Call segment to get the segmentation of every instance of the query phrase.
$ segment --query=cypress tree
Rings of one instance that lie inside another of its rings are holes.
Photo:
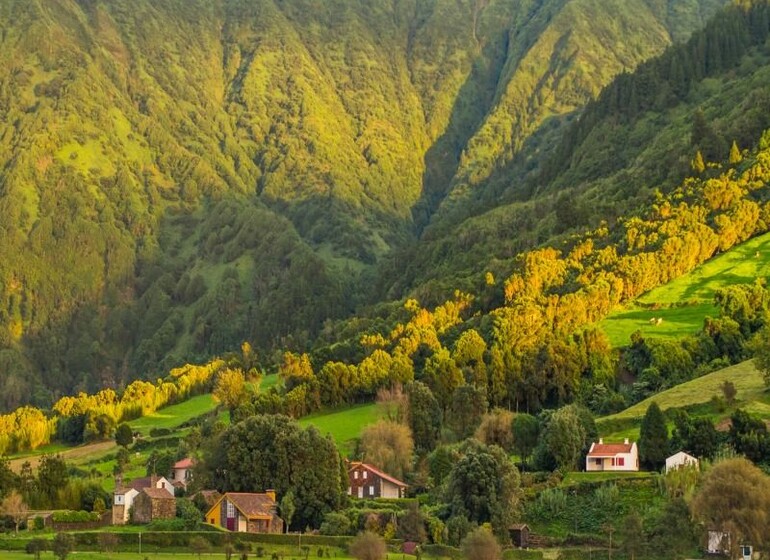
[[[641,424],[639,446],[640,461],[644,466],[653,470],[658,470],[664,465],[668,452],[668,431],[663,413],[657,404],[654,401],[648,408]]]
[[[736,141],[733,141],[730,151],[729,156],[729,162],[731,165],[735,165],[741,162],[743,158],[740,150],[737,145]]]

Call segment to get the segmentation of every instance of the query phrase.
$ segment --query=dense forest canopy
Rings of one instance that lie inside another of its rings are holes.
[[[521,194],[534,169],[556,179],[563,175],[535,149],[538,138],[557,138],[579,110],[619,73],[628,72],[700,28],[724,2],[718,0],[618,1],[565,0],[361,1],[131,0],[2,0],[0,8],[0,408],[8,409],[26,402],[47,405],[66,392],[125,386],[132,378],[153,376],[178,364],[231,350],[249,339],[267,361],[277,349],[307,349],[316,340],[332,342],[357,329],[354,321],[339,324],[362,304],[414,294],[428,300],[446,297],[469,275],[465,257],[441,269],[435,261],[467,253],[474,242],[455,235],[475,219],[519,250],[537,245],[562,231],[541,231],[533,221],[554,211],[548,189],[529,188],[524,208],[494,207]],[[499,256],[487,247],[472,270],[478,276]],[[468,245],[438,250],[434,245],[458,241]],[[443,274],[439,287],[426,271]]]

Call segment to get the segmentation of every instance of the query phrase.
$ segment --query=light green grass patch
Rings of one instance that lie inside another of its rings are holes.
[[[299,422],[301,426],[315,425],[322,434],[330,434],[343,454],[348,455],[353,451],[354,440],[359,437],[363,428],[378,421],[383,416],[375,404],[359,405],[340,410],[315,414],[300,419]]]
[[[178,427],[183,423],[209,412],[215,408],[216,404],[211,394],[196,396],[181,403],[169,406],[161,409],[149,415],[130,421],[129,424],[134,430],[138,431],[144,435],[148,435],[151,429],[156,428],[163,428],[170,429]]]
[[[598,324],[607,335],[613,346],[623,346],[629,343],[630,335],[638,330],[648,337],[678,338],[685,334],[698,332],[707,316],[716,316],[717,310],[713,303],[714,294],[718,289],[735,284],[748,284],[770,276],[770,232],[748,241],[708,261],[689,273],[641,296],[634,302],[622,309],[615,311]],[[658,323],[650,320],[663,319]]]
[[[679,408],[708,403],[713,397],[723,395],[720,387],[726,380],[734,383],[737,390],[736,401],[738,405],[770,411],[770,405],[761,402],[767,394],[762,374],[756,368],[752,360],[748,360],[689,381],[655,395],[638,403],[619,413],[598,419],[598,423],[638,419],[643,417],[647,409],[652,402],[657,402],[663,411],[674,408]]]

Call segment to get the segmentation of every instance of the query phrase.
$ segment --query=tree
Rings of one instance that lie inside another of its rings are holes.
[[[403,478],[406,472],[411,471],[412,459],[414,444],[411,433],[408,427],[393,421],[381,420],[376,423],[364,428],[360,437],[360,450],[368,462],[398,478]]]
[[[451,516],[461,516],[479,524],[490,522],[496,534],[504,535],[518,512],[520,500],[519,473],[503,450],[496,446],[487,446],[474,440],[469,440],[458,449],[460,457],[454,464],[447,478],[445,496]]]
[[[44,455],[41,460],[38,469],[37,481],[39,490],[48,500],[49,507],[54,506],[55,499],[58,491],[66,486],[69,479],[67,466],[63,458],[58,455]]]
[[[513,444],[514,440],[512,426],[514,419],[514,413],[503,409],[496,409],[484,416],[475,434],[476,439],[488,445],[497,445],[510,453],[513,449]]]
[[[427,536],[425,528],[425,521],[424,517],[420,511],[420,504],[416,500],[410,502],[407,506],[406,512],[398,518],[398,537],[403,540],[421,543],[425,542]]]
[[[156,474],[160,476],[167,476],[171,471],[175,462],[175,458],[173,454],[169,452],[160,452],[156,450],[153,450],[148,457],[146,464],[146,474],[149,476]]]
[[[36,538],[28,542],[25,548],[26,553],[34,555],[35,560],[40,560],[41,556],[41,553],[47,550],[48,545],[48,541],[46,539]]]
[[[192,552],[198,555],[199,560],[201,555],[209,550],[210,550],[211,546],[210,542],[202,536],[192,536],[189,541],[189,547]]]
[[[586,434],[580,419],[574,410],[569,407],[563,407],[555,412],[545,429],[544,437],[546,446],[555,459],[561,469],[575,469],[586,440]]]
[[[216,401],[221,403],[229,410],[232,420],[232,414],[247,398],[247,393],[244,373],[239,369],[233,369],[227,368],[219,373],[217,379],[213,392],[213,396]]]
[[[133,432],[130,426],[125,423],[123,423],[118,426],[115,433],[115,437],[116,443],[124,448],[126,448],[133,443]]]
[[[629,556],[631,560],[635,560],[636,556],[641,550],[643,540],[641,537],[643,533],[643,527],[641,517],[636,509],[632,509],[624,519],[621,529],[621,544],[623,549]]]
[[[703,156],[700,150],[697,150],[695,156],[691,163],[692,168],[698,175],[704,172],[706,167],[704,161]]]
[[[732,165],[736,165],[742,161],[743,159],[741,152],[738,146],[736,141],[734,140],[731,146],[729,157],[729,163]]]
[[[186,498],[178,498],[176,501],[176,517],[183,520],[185,529],[188,530],[194,530],[203,519],[203,515],[196,505],[190,500]]]
[[[70,534],[64,533],[57,533],[53,540],[52,545],[53,554],[60,560],[66,560],[67,556],[74,550],[74,539]]]
[[[519,413],[514,418],[512,422],[513,442],[514,449],[521,458],[525,463],[531,456],[538,443],[540,432],[540,424],[537,418],[529,414],[523,413]]]
[[[13,488],[18,487],[18,477],[10,467],[9,461],[5,457],[0,457],[0,501],[11,492]]]
[[[468,560],[500,560],[502,557],[502,550],[494,535],[486,527],[479,527],[467,535],[462,543],[463,557]]]
[[[770,386],[770,327],[764,326],[754,336],[749,343],[748,348],[753,355],[756,368],[762,373],[764,379],[765,385]]]
[[[643,465],[652,470],[660,470],[665,464],[665,460],[668,454],[668,430],[664,416],[660,408],[656,402],[652,402],[648,407],[640,427],[639,448],[640,459]]]
[[[296,510],[296,507],[294,501],[294,494],[292,490],[288,490],[284,495],[280,502],[280,512],[286,527],[286,532],[288,532]]]
[[[367,531],[360,534],[352,540],[349,546],[349,551],[352,556],[358,560],[384,560],[387,553],[387,548],[385,542],[381,536],[369,531]]]
[[[428,386],[420,382],[412,382],[407,387],[407,393],[409,404],[409,425],[412,431],[415,447],[418,454],[423,455],[433,450],[438,442],[441,426],[441,410],[437,400]]]
[[[731,545],[735,547],[744,542],[749,542],[759,549],[770,541],[767,529],[770,524],[770,478],[747,459],[739,457],[718,462],[704,475],[702,484],[691,504],[693,515],[707,526],[730,534]]]
[[[719,386],[722,392],[726,402],[730,407],[735,403],[735,399],[737,394],[737,389],[734,383],[730,380],[726,380]]]
[[[20,493],[14,490],[9,495],[4,498],[0,504],[0,512],[12,518],[15,526],[15,531],[17,534],[20,525],[26,517],[29,509]]]
[[[325,514],[338,508],[341,503],[348,484],[337,447],[332,439],[321,435],[316,427],[301,428],[294,420],[282,415],[257,415],[228,427],[206,448],[200,467],[201,478],[209,480],[211,485],[225,491],[248,492],[262,491],[267,488],[275,489],[278,496],[284,496],[289,490],[293,490],[296,512],[291,524],[302,527],[319,527]]]
[[[450,412],[448,418],[450,426],[460,441],[471,436],[475,431],[481,422],[482,417],[486,412],[488,406],[485,391],[473,385],[465,385],[456,389],[452,396]]]

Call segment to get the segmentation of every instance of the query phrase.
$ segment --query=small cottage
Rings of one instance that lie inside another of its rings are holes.
[[[625,439],[624,443],[604,443],[603,439],[599,439],[599,443],[593,442],[586,458],[586,471],[639,471],[639,466],[638,451],[636,443]]]
[[[231,492],[223,494],[206,514],[206,522],[212,525],[236,532],[263,533],[282,533],[284,524],[282,519],[277,515],[277,505],[275,491],[269,490],[264,493],[237,493]]]
[[[682,451],[681,451],[665,459],[666,461],[665,472],[667,473],[673,470],[690,466],[699,467],[699,462],[697,458]]]
[[[151,488],[145,488],[133,499],[133,511],[132,522],[141,524],[148,523],[156,520],[163,519],[173,519],[176,515],[176,500],[166,489],[149,487]]]
[[[192,469],[194,466],[194,460],[190,458],[184,458],[173,465],[172,471],[170,474],[171,480],[174,486],[186,489],[188,484],[192,479]]]
[[[407,484],[391,476],[368,464],[361,462],[351,462],[348,469],[349,481],[348,494],[360,498],[403,498],[407,487]]]

